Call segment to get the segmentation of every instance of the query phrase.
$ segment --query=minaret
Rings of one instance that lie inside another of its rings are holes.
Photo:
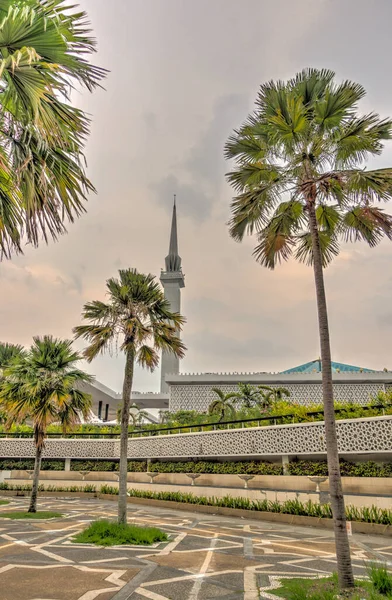
[[[164,292],[165,298],[169,301],[172,312],[181,312],[181,288],[185,287],[184,277],[181,266],[181,259],[178,253],[177,222],[176,207],[176,197],[174,194],[174,200],[169,248],[169,252],[165,259],[165,270],[162,270],[160,280],[164,288]],[[168,386],[165,381],[166,374],[175,374],[179,373],[179,358],[173,354],[163,351],[161,362],[161,383],[160,388],[161,392],[168,392]]]

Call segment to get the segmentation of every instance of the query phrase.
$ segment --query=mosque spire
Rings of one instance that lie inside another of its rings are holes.
[[[181,272],[181,258],[178,253],[178,244],[177,225],[176,202],[176,196],[174,193],[174,198],[172,218],[170,238],[169,251],[168,257],[166,255],[165,262],[166,272]]]
[[[160,280],[164,289],[164,295],[170,306],[171,311],[177,313],[181,313],[181,289],[185,287],[184,275],[181,266],[181,259],[178,253],[177,219],[176,208],[176,194],[174,197],[172,219],[170,237],[169,252],[165,259],[165,270],[162,270]],[[161,393],[167,393],[169,388],[166,382],[166,374],[179,374],[179,358],[172,353],[163,350],[161,364]]]

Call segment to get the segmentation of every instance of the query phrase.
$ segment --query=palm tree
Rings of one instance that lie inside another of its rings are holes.
[[[251,385],[251,384],[238,383],[238,388],[239,390],[236,394],[236,398],[241,401],[244,407],[249,409],[258,404],[261,397],[261,393],[259,388]]]
[[[80,85],[92,91],[104,77],[106,71],[89,63],[88,54],[94,51],[96,43],[90,32],[86,14],[63,0],[0,0],[0,83],[1,87],[0,146],[0,212],[1,216],[0,239],[0,253],[8,257],[14,252],[21,252],[22,239],[37,246],[41,237],[46,241],[65,232],[65,220],[71,222],[83,212],[88,192],[95,190],[85,174],[83,148],[89,129],[89,117],[70,103],[70,95],[73,88]]]
[[[256,103],[256,110],[230,138],[226,146],[226,157],[235,159],[236,167],[227,177],[238,194],[232,201],[231,236],[240,242],[246,234],[256,233],[258,242],[253,255],[263,265],[272,269],[280,262],[292,257],[313,266],[316,290],[321,350],[323,395],[330,490],[334,521],[339,582],[342,589],[354,586],[339,466],[334,411],[330,341],[323,270],[339,252],[339,239],[346,241],[365,240],[372,248],[385,236],[392,239],[392,218],[373,203],[390,200],[392,193],[392,168],[368,170],[363,165],[369,156],[381,154],[383,142],[392,137],[392,123],[390,119],[382,120],[377,114],[357,115],[357,105],[366,92],[361,85],[347,81],[341,84],[334,83],[334,73],[328,70],[306,69],[288,81],[269,82],[262,85]]]
[[[287,388],[281,387],[259,386],[259,388],[262,394],[263,400],[262,399],[263,405],[267,406],[274,402],[281,401],[285,397],[290,397],[290,392]]]
[[[138,273],[136,269],[119,270],[119,279],[112,278],[107,281],[108,302],[95,301],[85,304],[82,315],[89,324],[75,327],[74,332],[77,338],[84,338],[89,344],[84,353],[87,360],[91,361],[98,355],[110,349],[115,342],[120,341],[120,349],[125,355],[125,367],[122,398],[120,456],[118,518],[119,523],[127,523],[127,453],[131,395],[135,362],[153,371],[159,363],[159,351],[168,351],[182,358],[186,349],[179,336],[179,332],[185,320],[180,314],[171,312],[170,306],[154,276]]]
[[[0,383],[0,402],[7,414],[7,424],[18,423],[28,418],[33,422],[34,437],[36,449],[33,481],[29,512],[36,513],[37,496],[42,453],[45,446],[47,428],[51,423],[59,422],[65,431],[80,422],[80,415],[87,417],[91,408],[91,397],[77,388],[80,384],[92,382],[93,378],[75,366],[82,359],[81,355],[72,350],[72,342],[68,340],[60,340],[47,335],[42,338],[35,337],[30,350],[12,361],[5,367],[3,377]]]
[[[148,417],[148,412],[140,409],[137,404],[133,403],[130,407],[130,423],[132,420],[132,426],[135,428],[142,423],[144,418]],[[117,419],[118,423],[121,423],[121,419],[122,407],[120,403],[117,412]]]
[[[143,424],[143,419],[148,419],[149,415],[147,411],[141,409],[135,404],[130,407],[130,417],[132,421],[133,427],[135,428]]]
[[[210,404],[208,410],[209,415],[219,415],[219,422],[223,421],[226,418],[235,417],[236,413],[235,406],[234,407],[235,401],[233,403],[231,399],[237,398],[237,392],[224,393],[220,388],[212,388],[212,391],[219,397],[213,400]]]

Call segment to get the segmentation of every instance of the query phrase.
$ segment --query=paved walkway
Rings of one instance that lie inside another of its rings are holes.
[[[104,517],[114,517],[116,513],[116,502],[82,499],[50,499],[39,500],[39,509],[62,511],[63,518],[45,522],[0,520],[0,600],[129,600],[204,600],[215,598],[230,600],[278,599],[267,592],[277,584],[277,576],[314,576],[330,574],[335,568],[334,546],[332,534],[321,530],[162,509],[129,505],[129,519],[138,524],[158,525],[171,535],[170,542],[152,547],[125,547],[105,548],[72,544],[71,537],[91,520]],[[352,553],[356,574],[364,574],[366,560],[377,558],[392,562],[392,539],[356,535],[352,539]],[[26,509],[27,498],[13,498],[8,506],[0,506],[0,511]]]

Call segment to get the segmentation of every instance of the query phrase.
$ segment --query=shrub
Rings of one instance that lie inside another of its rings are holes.
[[[392,596],[392,574],[390,573],[385,565],[381,566],[373,563],[368,566],[368,575],[371,582],[375,590],[381,594],[390,597]]]
[[[0,470],[34,470],[34,459],[0,459]],[[43,459],[41,463],[41,470],[61,471],[64,470],[65,464],[65,460],[53,460]]]
[[[253,461],[233,462],[193,461],[185,462],[155,462],[150,464],[149,469],[151,472],[170,473],[201,473],[224,474],[242,474],[265,475],[283,475],[283,469],[281,465],[274,464],[266,462]]]
[[[119,461],[85,460],[76,459],[71,461],[71,471],[100,471],[111,472],[119,470]],[[128,461],[128,472],[147,472],[147,465],[146,461]]]
[[[167,541],[168,537],[166,533],[155,527],[143,527],[134,525],[120,524],[106,520],[98,520],[90,524],[88,528],[78,534],[72,541],[75,543],[89,543],[106,546],[132,544],[141,545],[150,545],[158,542]]]
[[[371,461],[356,463],[349,462],[344,460],[340,460],[341,475],[349,477],[392,477],[392,463],[376,463]],[[309,461],[297,460],[289,463],[287,467],[290,475],[323,476],[328,476],[328,467],[326,461]]]
[[[306,422],[323,420],[322,405],[318,404],[311,404],[307,406],[300,405],[284,400],[278,400],[266,409],[261,409],[257,407],[247,408],[242,407],[237,412],[237,420],[252,419],[249,423],[244,424],[245,427],[252,427],[257,425],[260,417],[269,417],[259,423],[265,426],[270,425]],[[139,435],[147,435],[163,427],[170,428],[174,431],[180,427],[187,427],[182,432],[191,431],[187,428],[192,426],[194,432],[200,424],[211,424],[206,430],[220,427],[217,416],[193,411],[179,411],[175,413],[166,412],[164,424],[143,424],[142,430],[146,432]],[[335,415],[337,419],[348,419],[386,415],[392,415],[392,392],[379,392],[375,397],[371,398],[368,406],[362,406],[350,403],[335,403],[335,408],[341,411]],[[92,424],[84,424],[76,427],[69,437],[85,434],[87,436],[91,434],[97,435],[106,434],[117,438],[121,430],[118,425],[106,426],[100,426]],[[22,424],[11,426],[10,433],[16,433],[22,437],[31,437],[33,433],[31,426]],[[62,434],[61,426],[52,425],[48,427],[48,434]],[[140,428],[129,426],[129,432],[140,432]],[[0,433],[5,433],[5,426],[0,424]]]
[[[312,516],[318,518],[332,518],[332,510],[329,504],[320,505],[309,500],[305,504],[297,500],[288,500],[281,503],[277,501],[272,501],[264,499],[260,500],[250,500],[246,498],[226,496],[222,498],[201,496],[195,496],[190,493],[141,490],[130,489],[127,494],[132,497],[151,499],[172,501],[180,503],[188,503],[192,504],[244,509],[246,510],[272,512],[286,514],[308,516]],[[362,507],[346,506],[346,513],[347,519],[351,521],[358,521],[379,524],[392,525],[392,510],[379,508],[375,506],[369,507]],[[114,493],[105,491],[110,486],[102,486],[101,493]],[[119,493],[117,489],[115,493]]]

